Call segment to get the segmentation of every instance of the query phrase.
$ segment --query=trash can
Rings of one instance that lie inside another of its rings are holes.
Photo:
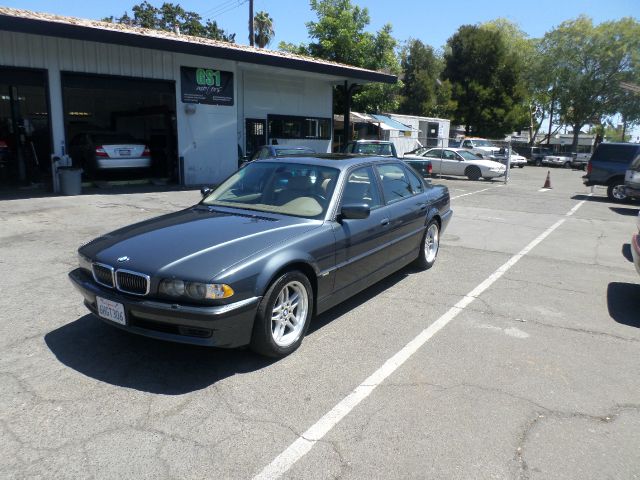
[[[61,195],[77,195],[81,194],[81,179],[82,169],[75,167],[58,167],[60,191]]]

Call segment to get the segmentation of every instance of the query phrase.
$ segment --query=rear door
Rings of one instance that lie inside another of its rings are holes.
[[[432,149],[424,154],[423,156],[431,160],[432,166],[432,173],[437,174],[442,174],[442,161],[443,149]]]
[[[422,195],[424,187],[422,182],[414,172],[404,165],[393,164],[376,165],[376,169],[381,183],[384,201],[388,209],[389,227],[384,236],[386,263],[398,261],[407,256],[414,256],[421,240],[424,229],[424,221],[427,205]]]

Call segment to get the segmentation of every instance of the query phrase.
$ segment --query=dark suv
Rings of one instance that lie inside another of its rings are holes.
[[[592,186],[596,185],[607,186],[607,195],[611,201],[622,202],[627,200],[628,196],[625,190],[625,173],[631,163],[640,156],[640,144],[626,143],[601,143],[595,150],[587,166],[587,174],[583,177],[585,186]]]

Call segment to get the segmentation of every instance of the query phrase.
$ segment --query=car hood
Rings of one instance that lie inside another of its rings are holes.
[[[467,160],[466,163],[467,163],[487,168],[506,168],[504,165],[498,162],[490,160],[483,159],[480,159],[476,160]]]
[[[322,225],[322,221],[247,211],[196,207],[128,226],[100,237],[80,248],[80,253],[98,262],[151,275],[175,276],[187,280],[212,279],[227,268],[260,251]]]

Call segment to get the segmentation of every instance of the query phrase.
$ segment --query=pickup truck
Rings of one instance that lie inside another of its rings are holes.
[[[499,154],[500,148],[487,139],[477,138],[466,138],[462,140],[461,147],[470,150],[477,155],[484,158]]]

